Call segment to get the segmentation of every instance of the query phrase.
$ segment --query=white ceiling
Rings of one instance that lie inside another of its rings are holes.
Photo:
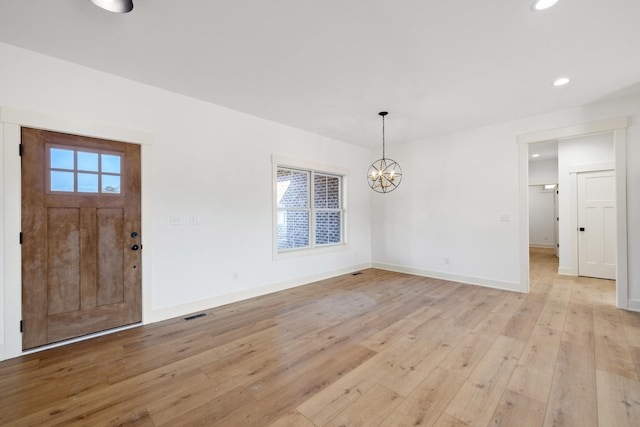
[[[548,141],[531,144],[529,146],[529,162],[537,162],[553,160],[557,161],[558,157],[558,140],[551,140],[553,141]],[[537,154],[537,156],[533,156]]]
[[[379,111],[389,110],[386,122],[388,148],[397,143],[426,140],[432,136],[556,110],[640,91],[640,0],[560,0],[556,6],[544,12],[531,12],[531,0],[187,0],[135,0],[133,13],[119,15],[97,8],[88,0],[0,0],[0,41],[173,91],[288,125],[366,147],[378,147],[381,143]],[[558,76],[571,76],[572,84],[556,89],[550,83]]]

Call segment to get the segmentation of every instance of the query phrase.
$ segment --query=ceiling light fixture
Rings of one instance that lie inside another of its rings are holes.
[[[127,13],[133,10],[133,0],[91,0],[91,2],[101,8],[111,12],[118,13]]]
[[[562,77],[557,79],[553,82],[553,86],[560,87],[558,86],[563,86],[567,84],[571,81],[569,78],[566,77]]]
[[[382,144],[383,142],[382,158],[371,164],[367,174],[370,187],[375,191],[381,193],[391,192],[398,187],[402,179],[402,171],[399,164],[393,160],[385,157],[385,134],[384,119],[388,112],[380,112],[379,114],[382,118]]]
[[[559,0],[537,0],[532,4],[532,9],[536,11],[541,11],[549,8],[555,5],[558,1]]]

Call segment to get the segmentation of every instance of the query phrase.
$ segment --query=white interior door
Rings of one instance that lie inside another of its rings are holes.
[[[614,170],[605,171],[578,173],[578,275],[606,279],[615,279],[616,239],[615,190],[615,179]]]

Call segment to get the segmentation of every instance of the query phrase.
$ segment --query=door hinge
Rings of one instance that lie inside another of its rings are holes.
[[[19,156],[22,156],[23,154],[23,144],[19,144]]]
[[[558,249],[559,248],[559,244],[557,244]]]
[[[24,233],[20,232],[19,237],[19,243],[22,244],[23,242],[23,234]]]
[[[23,320],[20,320],[20,333],[23,333]]]

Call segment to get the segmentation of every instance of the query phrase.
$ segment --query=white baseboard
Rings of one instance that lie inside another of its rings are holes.
[[[627,307],[628,310],[640,312],[640,300],[636,299],[629,299],[628,308]]]
[[[558,274],[560,275],[577,276],[577,273],[573,271],[573,269],[572,268],[560,267],[558,269]]]
[[[555,245],[553,244],[533,243],[531,243],[530,241],[529,246],[531,248],[555,248]]]
[[[459,275],[443,272],[433,271],[409,267],[380,263],[372,263],[372,267],[390,271],[398,272],[420,276],[468,284],[497,289],[524,293],[526,290],[522,288],[521,284],[514,282],[509,282],[483,278]]]
[[[170,307],[152,310],[153,311],[144,315],[144,324],[152,323],[186,315],[191,313],[200,312],[231,303],[288,289],[313,283],[319,281],[346,274],[371,267],[371,263],[366,263],[332,271],[298,278],[287,281],[271,284],[243,291],[217,296],[203,300],[195,301]]]

